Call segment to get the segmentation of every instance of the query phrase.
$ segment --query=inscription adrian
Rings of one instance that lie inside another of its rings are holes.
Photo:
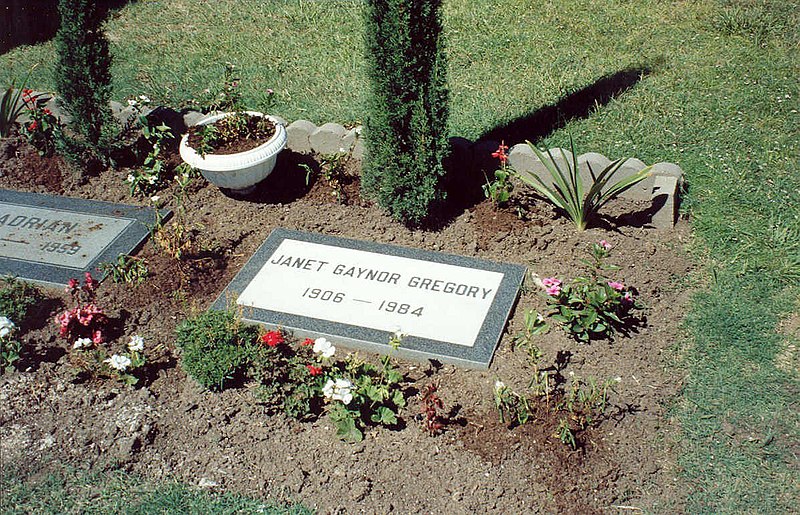
[[[43,219],[36,217],[30,217],[22,215],[13,215],[13,213],[5,213],[0,216],[0,227],[5,226],[38,231],[49,231],[61,234],[67,234],[78,228],[78,222],[69,222],[62,220],[57,220]]]

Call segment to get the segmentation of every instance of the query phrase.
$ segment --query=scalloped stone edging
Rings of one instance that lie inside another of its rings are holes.
[[[662,162],[653,165],[651,176],[623,193],[620,197],[653,202],[651,224],[658,229],[671,229],[677,221],[680,192],[683,186],[683,171],[677,164]],[[349,130],[340,124],[328,123],[318,127],[310,121],[301,119],[293,122],[287,126],[287,148],[295,152],[304,153],[329,154],[352,151],[352,158],[363,159],[363,143],[360,126]],[[498,148],[499,142],[486,140],[473,143],[463,138],[450,138],[451,145],[456,163],[463,168],[488,168],[496,165],[490,155]],[[553,184],[548,171],[527,144],[516,144],[509,150],[509,163],[518,173],[539,176],[545,183]],[[586,185],[590,179],[589,168],[596,173],[605,168],[612,160],[594,151],[577,156],[580,175]],[[648,165],[636,158],[629,158],[614,174],[611,181],[615,182],[638,172]],[[563,169],[566,165],[560,149],[551,149],[554,159]],[[564,150],[564,154],[570,159],[570,151]]]
[[[364,145],[361,126],[348,129],[339,123],[326,123],[318,127],[312,122],[301,119],[288,123],[284,119],[273,115],[286,129],[287,139],[286,148],[296,153],[324,155],[350,151],[352,159],[362,160],[364,155]],[[684,186],[684,173],[676,163],[660,162],[653,165],[651,176],[622,194],[623,198],[653,202],[651,225],[657,229],[672,229],[677,221],[679,212],[680,194]],[[450,138],[452,152],[450,158],[460,169],[490,169],[497,164],[491,156],[501,142],[489,140],[475,142],[462,138]],[[553,182],[546,168],[526,144],[517,144],[509,149],[509,163],[518,173],[538,176],[547,184]],[[584,182],[589,180],[589,168],[596,172],[600,171],[612,161],[605,156],[594,151],[578,155],[578,167]],[[616,181],[642,170],[647,164],[636,158],[629,158],[615,173],[612,181]],[[135,114],[133,108],[111,101],[112,115],[123,124]],[[194,125],[204,115],[196,111],[180,113],[186,126]],[[47,106],[66,122],[69,117],[59,109],[52,95],[44,93],[50,97]],[[564,165],[561,149],[554,148],[550,151],[558,165]],[[144,108],[141,113],[146,115],[154,109]],[[564,154],[570,156],[570,152],[564,149]]]

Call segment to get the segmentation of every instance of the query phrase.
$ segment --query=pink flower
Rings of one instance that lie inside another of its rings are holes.
[[[622,301],[627,304],[633,303],[633,297],[631,293],[629,292],[625,292],[622,297]]]
[[[546,292],[548,295],[555,296],[559,295],[561,292],[561,287],[562,281],[554,277],[542,279],[542,283],[546,288]]]
[[[554,296],[558,296],[561,292],[561,288],[559,285],[555,285],[550,287],[546,288],[546,293],[549,295]]]
[[[604,240],[600,240],[598,244],[604,249],[606,250],[610,250],[612,247],[612,245],[610,243],[603,239]]]
[[[85,285],[88,291],[94,291],[97,287],[99,283],[93,278],[90,272],[86,272],[85,275]]]
[[[98,344],[98,345],[103,343],[104,339],[102,334],[100,330],[95,330],[92,335],[92,339],[93,343]]]
[[[78,288],[79,284],[78,280],[74,278],[70,278],[72,279],[69,279],[68,283],[65,289],[66,292],[69,293],[77,288]]]
[[[624,284],[616,281],[608,281],[608,285],[612,288],[618,291],[621,291],[625,288]]]

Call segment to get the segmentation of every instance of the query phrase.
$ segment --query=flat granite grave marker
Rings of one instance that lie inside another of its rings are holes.
[[[382,353],[389,352],[388,339],[396,330],[404,334],[398,355],[419,360],[433,359],[474,368],[488,368],[525,274],[525,267],[415,249],[276,228],[211,307],[218,311],[240,306],[244,320],[289,330],[301,337],[325,337],[347,346]]]
[[[119,254],[129,254],[139,247],[149,234],[148,225],[155,221],[155,209],[97,201],[4,190],[0,190],[0,275],[14,275],[26,280],[54,286],[64,286],[71,277],[77,277],[86,271],[93,272],[100,263],[115,261]],[[171,213],[162,209],[162,219],[168,218]]]

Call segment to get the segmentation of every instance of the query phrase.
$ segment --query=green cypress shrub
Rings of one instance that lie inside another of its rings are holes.
[[[365,39],[367,68],[370,87],[365,125],[366,151],[361,187],[365,196],[374,198],[397,219],[415,226],[428,219],[443,202],[445,195],[441,185],[445,174],[443,160],[447,153],[448,92],[446,88],[446,62],[443,45],[441,17],[441,0],[367,0],[365,7]]]
[[[103,29],[106,11],[99,3],[93,0],[59,0],[59,11],[61,23],[55,39],[57,58],[55,70],[56,86],[60,99],[60,105],[72,116],[72,127],[85,141],[90,148],[97,150],[102,148],[110,128],[111,115],[109,103],[111,96],[111,56],[108,42]]]

